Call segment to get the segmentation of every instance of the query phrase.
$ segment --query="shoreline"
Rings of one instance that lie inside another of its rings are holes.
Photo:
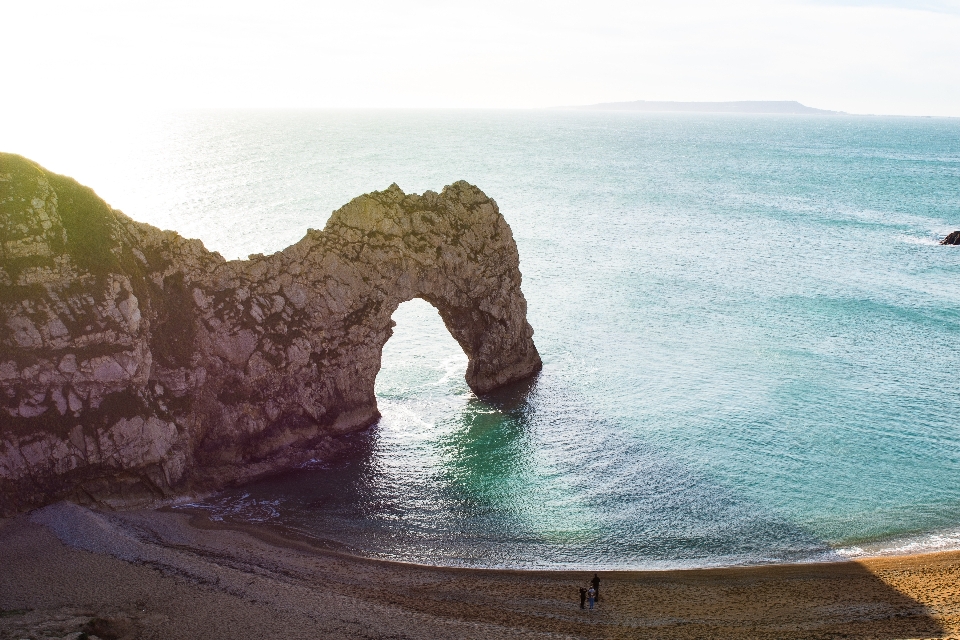
[[[441,567],[362,557],[318,547],[305,537],[297,540],[269,525],[225,523],[177,510],[102,512],[62,503],[0,522],[0,634],[0,638],[62,638],[73,632],[93,629],[93,619],[116,627],[101,638],[275,637],[281,627],[284,637],[416,638],[601,637],[819,638],[836,636],[882,638],[948,637],[960,633],[960,550],[834,562],[779,564],[694,569],[601,571],[601,600],[595,612],[579,610],[577,587],[587,582],[594,571]]]
[[[960,543],[953,548],[905,553],[884,553],[827,559],[815,559],[790,562],[780,562],[657,568],[627,568],[597,569],[591,565],[584,568],[562,567],[511,567],[452,565],[433,564],[376,557],[335,549],[346,545],[301,532],[286,525],[270,523],[249,523],[226,520],[213,520],[205,510],[182,506],[165,506],[155,510],[188,516],[190,526],[213,531],[222,529],[242,532],[277,546],[293,544],[303,545],[319,553],[340,556],[354,560],[372,562],[411,568],[465,571],[515,572],[530,573],[551,573],[564,572],[579,573],[600,571],[604,573],[665,573],[691,571],[733,570],[763,568],[784,568],[798,566],[845,564],[852,562],[872,563],[879,560],[918,559],[944,554],[960,554]]]

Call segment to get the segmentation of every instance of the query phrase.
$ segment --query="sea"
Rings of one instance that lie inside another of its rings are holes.
[[[396,183],[408,193],[435,190],[463,178],[495,199],[516,237],[531,326],[545,366],[534,381],[479,398],[464,383],[465,356],[429,303],[412,299],[395,311],[396,331],[385,346],[376,391],[382,419],[366,432],[350,435],[339,460],[321,461],[189,504],[218,520],[277,526],[350,554],[433,565],[524,568],[653,569],[803,562],[960,548],[960,248],[937,243],[960,225],[960,119],[885,117],[602,112],[580,110],[208,111],[31,115],[0,125],[0,149],[25,155],[54,171],[72,176],[135,219],[178,231],[231,259],[283,249],[355,196]]]

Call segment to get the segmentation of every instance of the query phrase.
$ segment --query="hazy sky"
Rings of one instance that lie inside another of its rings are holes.
[[[179,107],[537,107],[629,100],[694,100],[795,99],[811,106],[862,113],[960,116],[960,0],[915,2],[753,1],[685,1],[653,2],[613,0],[566,1],[486,0],[479,2],[344,0],[336,3],[280,1],[59,2],[2,0],[3,91],[0,109],[46,107],[65,109],[134,106]]]

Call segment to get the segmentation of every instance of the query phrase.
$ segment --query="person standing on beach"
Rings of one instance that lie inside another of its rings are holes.
[[[590,610],[593,610],[594,606],[595,598],[595,590],[591,587],[587,592],[588,602]]]
[[[592,588],[595,593],[596,600],[599,601],[599,595],[600,579],[596,573],[595,574],[591,581]]]
[[[579,587],[580,603],[580,608],[583,609],[585,608],[585,604],[587,593],[587,589],[583,587]]]

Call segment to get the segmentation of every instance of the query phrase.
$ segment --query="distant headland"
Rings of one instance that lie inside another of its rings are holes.
[[[588,110],[658,112],[734,113],[751,114],[787,114],[810,115],[842,115],[846,112],[819,109],[806,106],[797,101],[742,101],[708,102],[654,101],[637,100],[637,101],[601,103],[590,105],[564,107],[569,109]]]

